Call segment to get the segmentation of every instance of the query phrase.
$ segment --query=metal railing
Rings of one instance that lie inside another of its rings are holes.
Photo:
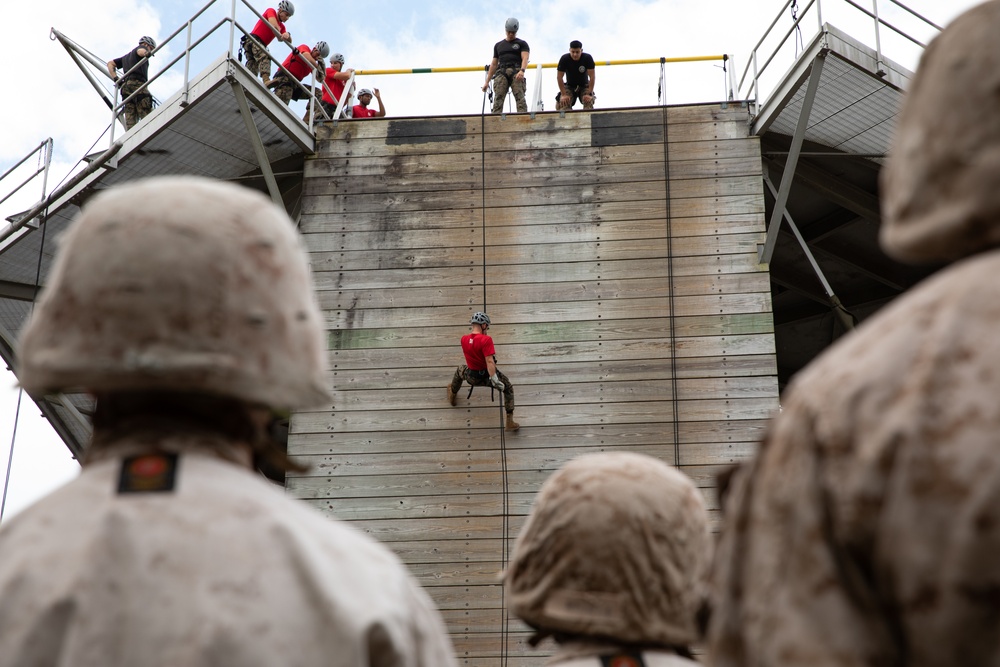
[[[48,180],[52,159],[54,142],[52,138],[48,138],[33,149],[23,158],[0,175],[0,185],[5,186],[1,191],[4,195],[0,199],[0,210],[4,210],[4,204],[20,193],[24,188],[41,177],[41,195],[37,203],[32,205],[32,209],[37,208],[40,203],[45,201],[48,185]],[[9,216],[6,225],[0,226],[0,251],[5,247],[4,241],[24,225],[18,224],[24,219],[29,219],[24,216]],[[7,190],[8,178],[22,179]],[[36,165],[29,164],[34,157]]]
[[[884,42],[890,42],[905,56],[906,48],[900,48],[900,42],[921,50],[927,46],[925,42],[910,33],[930,31],[931,37],[943,28],[897,0],[852,0],[809,0],[801,9],[797,0],[787,0],[751,52],[737,87],[741,99],[751,100],[758,110],[762,99],[770,92],[781,73],[770,69],[778,63],[791,64],[800,56],[805,43],[810,43],[820,34],[825,32],[825,27],[833,18],[852,26],[851,34],[863,40],[870,39],[873,43],[868,45],[876,52],[877,75],[884,75]],[[906,29],[886,19],[891,14],[895,14],[900,20],[912,24]],[[803,28],[813,24],[816,28],[803,43]]]
[[[110,134],[108,144],[115,144],[115,121],[121,119],[125,105],[150,92],[151,87],[158,83],[171,86],[171,94],[179,88],[171,79],[180,78],[181,106],[187,106],[191,83],[192,63],[200,70],[224,52],[230,59],[236,59],[241,38],[249,35],[257,20],[265,21],[263,17],[247,0],[210,0],[183,24],[160,42],[150,55],[119,76],[120,82],[147,62],[151,65],[160,64],[152,57],[171,53],[180,46],[179,52],[148,77],[143,85],[123,99],[119,99],[119,91],[106,68],[106,60],[98,57],[53,28],[50,32],[50,38],[61,43],[112,111],[112,119],[105,132]],[[317,116],[329,119],[316,100],[316,91],[324,90],[333,95],[325,83],[325,72],[312,71],[309,82],[304,83],[295,77],[281,64],[286,56],[268,52],[268,56],[278,71],[283,72],[293,87],[297,88],[305,99],[309,100],[311,130]],[[280,37],[269,46],[283,47],[288,53],[298,52],[295,45],[281,41]],[[246,28],[237,17],[237,10],[249,12],[250,29]],[[97,74],[84,66],[84,61],[93,66]],[[102,80],[110,83],[110,92]],[[218,11],[225,5],[227,10]],[[205,27],[204,23],[214,21]]]

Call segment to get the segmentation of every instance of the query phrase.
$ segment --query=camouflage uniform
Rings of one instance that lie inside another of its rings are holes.
[[[251,469],[251,454],[278,449],[263,426],[271,413],[329,404],[325,334],[302,242],[285,212],[256,191],[210,179],[160,176],[110,188],[89,200],[64,235],[45,290],[20,338],[18,379],[29,394],[38,398],[76,388],[95,394],[94,434],[80,475],[0,527],[0,665],[71,665],[75,667],[126,667],[146,665],[210,665],[330,667],[393,665],[452,667],[456,664],[444,625],[432,602],[396,556],[369,536],[286,495]]]
[[[248,35],[244,43],[246,59],[246,66],[252,74],[260,76],[262,80],[266,81],[270,79],[271,65],[271,60],[267,47],[262,44],[254,35]]]
[[[524,78],[518,79],[514,77],[519,72],[519,66],[515,65],[505,69],[499,66],[492,80],[494,95],[492,113],[499,113],[503,111],[503,106],[509,90],[514,94],[517,112],[522,113],[527,113],[526,92],[526,82]]]
[[[152,97],[147,88],[141,93],[131,100],[125,103],[123,111],[124,111],[126,129],[130,129],[140,120],[149,114],[152,109]],[[125,79],[121,86],[121,96],[123,100],[143,86],[147,82],[131,77]]]
[[[463,364],[457,367],[451,383],[451,389],[452,393],[457,394],[464,381],[471,386],[484,386],[491,387],[489,375],[487,371],[473,371]],[[501,371],[497,370],[496,374],[498,378],[504,385],[503,398],[504,396],[504,408],[508,414],[513,414],[515,407],[515,403],[513,387],[508,377],[504,375]]]
[[[896,259],[914,262],[958,261],[906,293],[826,352],[793,380],[751,466],[736,473],[724,506],[725,520],[714,577],[715,597],[708,636],[709,662],[716,667],[754,666],[999,665],[1000,515],[1000,338],[995,333],[1000,317],[1000,188],[1000,133],[994,91],[1000,89],[1000,56],[994,42],[1000,27],[1000,2],[993,0],[969,11],[950,24],[927,48],[903,106],[890,159],[881,175],[883,218],[881,246]]]

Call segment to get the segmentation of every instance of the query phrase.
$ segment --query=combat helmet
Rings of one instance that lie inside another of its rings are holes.
[[[104,392],[154,390],[206,393],[282,410],[315,406],[330,400],[325,381],[326,347],[321,317],[312,289],[306,255],[294,227],[284,212],[259,192],[200,177],[156,177],[112,188],[88,202],[65,233],[47,285],[21,337],[19,382],[33,397],[73,390]]]
[[[696,640],[695,618],[704,594],[702,583],[710,559],[710,536],[707,514],[699,491],[687,476],[657,459],[640,453],[608,452],[580,456],[559,469],[542,485],[530,514],[517,539],[504,578],[510,610],[544,636],[562,634],[615,640],[622,643],[687,647]]]
[[[975,7],[953,21],[927,48],[904,102],[889,160],[881,175],[883,224],[879,235],[885,252],[903,261],[924,262],[954,260],[1000,244],[1000,190],[996,183],[1000,170],[1000,116],[997,112],[996,90],[1000,90],[1000,52],[995,48],[996,31],[1000,24],[1000,2],[993,1]]]

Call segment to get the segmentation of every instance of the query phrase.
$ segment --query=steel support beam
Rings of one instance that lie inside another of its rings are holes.
[[[262,141],[258,130],[254,121],[246,95],[241,85],[236,81],[231,79],[230,83],[233,89],[235,97],[239,106],[241,115],[246,126],[248,135],[256,156],[269,193],[274,203],[284,210],[284,202],[273,173]]]
[[[819,54],[814,60],[808,82],[807,89],[789,151],[779,190],[775,196],[776,200],[768,228],[765,242],[758,250],[758,261],[765,264],[770,262],[777,240],[781,222],[787,203],[796,167],[803,143],[811,111],[821,77],[826,55],[825,52]]]
[[[847,330],[851,330],[855,326],[853,316],[846,310],[829,283],[804,239],[789,212],[783,208],[778,209],[776,204],[775,211],[780,219],[782,215],[787,220],[789,227],[799,244],[828,297],[835,314],[840,320]],[[772,194],[777,200],[778,194],[769,176],[765,172],[764,181]],[[772,227],[777,228],[772,216]]]

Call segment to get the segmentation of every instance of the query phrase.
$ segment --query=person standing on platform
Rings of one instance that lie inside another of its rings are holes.
[[[467,364],[457,367],[451,382],[447,387],[447,396],[451,407],[456,405],[456,395],[465,380],[470,386],[491,386],[499,390],[503,395],[506,414],[505,430],[517,431],[520,425],[513,420],[515,404],[513,387],[509,379],[497,369],[494,344],[491,336],[486,333],[491,323],[489,316],[483,312],[475,312],[471,319],[472,332],[462,337],[461,344]]]
[[[287,105],[294,99],[298,100],[308,96],[294,81],[301,81],[313,72],[320,78],[325,70],[323,59],[329,55],[330,50],[328,44],[320,39],[312,48],[306,44],[299,45],[294,53],[290,54],[282,64],[283,70],[279,70],[269,85],[274,88],[275,95]]]
[[[736,471],[723,504],[724,523],[713,578],[714,597],[707,639],[708,663],[716,667],[748,666],[796,667],[1000,665],[1000,446],[1000,338],[995,334],[1000,317],[1000,123],[997,112],[1000,63],[995,37],[1000,31],[1000,0],[982,3],[954,19],[926,48],[902,104],[888,158],[880,174],[881,213],[880,244],[890,258],[914,264],[946,264],[842,338],[793,378],[751,464]]]
[[[359,104],[354,106],[352,110],[352,117],[356,119],[361,118],[384,117],[385,113],[384,105],[380,96],[380,92],[378,88],[374,88],[374,97],[378,100],[379,108],[377,111],[368,107],[372,100],[373,94],[371,90],[365,88],[358,91],[358,98]]]
[[[154,38],[147,36],[142,36],[139,41],[138,46],[123,56],[107,62],[107,67],[109,74],[119,87],[121,92],[121,99],[125,100],[148,82],[148,68],[149,60],[156,46]],[[140,120],[149,114],[152,110],[152,96],[146,87],[130,101],[125,102],[123,111],[125,118],[126,130],[130,129]],[[119,78],[116,70],[122,70],[123,78]]]
[[[581,455],[565,464],[544,482],[514,545],[503,579],[509,611],[535,630],[528,643],[533,646],[551,636],[559,646],[546,664],[562,667],[697,667],[690,650],[699,637],[695,621],[705,594],[704,578],[710,563],[712,539],[702,494],[688,476],[658,459],[644,454],[619,451]]]
[[[594,92],[595,80],[595,63],[591,55],[582,51],[582,42],[574,39],[570,44],[569,52],[561,57],[557,66],[557,81],[559,89],[556,100],[558,110],[572,109],[577,100],[581,101],[584,109],[593,109],[596,96]]]
[[[331,57],[330,66],[326,69],[325,78],[325,84],[322,95],[322,107],[329,117],[333,118],[339,101],[345,93],[345,85],[355,71],[351,68],[343,69],[346,60],[342,53],[336,53]],[[345,111],[350,109],[348,105],[352,95],[348,92],[344,107]]]
[[[337,667],[375,666],[454,667],[455,661],[440,615],[397,556],[369,536],[290,497],[255,471],[257,461],[271,461],[285,470],[302,470],[272,438],[269,426],[277,414],[329,404],[326,335],[303,244],[286,212],[257,191],[213,179],[175,176],[144,179],[106,189],[89,199],[62,238],[46,287],[19,340],[19,382],[32,397],[79,391],[94,395],[93,432],[79,476],[0,526],[0,666],[132,667],[178,665]]]
[[[265,85],[269,84],[272,67],[271,60],[267,47],[274,40],[276,31],[281,41],[291,44],[291,36],[287,31],[284,24],[294,13],[294,4],[289,0],[281,0],[276,8],[269,8],[263,14],[264,20],[258,20],[250,35],[244,36],[241,42],[241,46],[246,52],[246,66],[253,73],[260,76]]]
[[[504,39],[495,44],[492,58],[482,90],[486,92],[492,80],[494,95],[492,113],[502,113],[508,90],[514,95],[517,111],[521,113],[527,113],[525,74],[529,59],[529,44],[516,36],[520,25],[516,18],[508,18],[505,25],[506,35]]]

